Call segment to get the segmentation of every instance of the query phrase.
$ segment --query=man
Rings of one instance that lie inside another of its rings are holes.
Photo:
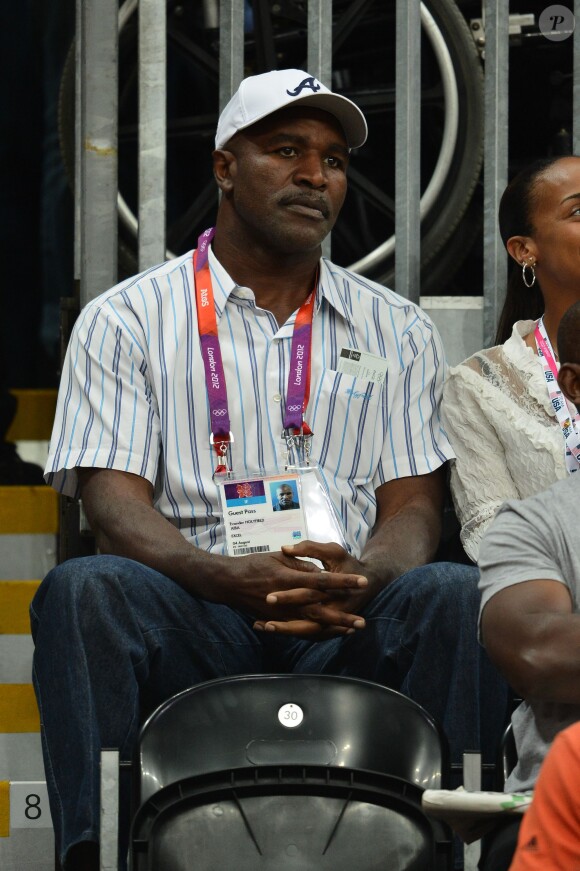
[[[273,506],[273,511],[282,511],[300,508],[299,502],[294,501],[293,492],[291,486],[287,484],[284,484],[276,489],[277,504]]]
[[[523,700],[512,716],[513,731],[518,754],[517,764],[506,783],[506,790],[512,792],[533,788],[542,762],[555,735],[566,726],[580,719],[580,656],[580,537],[578,533],[577,508],[580,495],[580,474],[572,474],[544,492],[520,502],[510,501],[500,510],[485,538],[480,555],[482,601],[481,636],[490,656]],[[561,363],[557,382],[564,396],[580,410],[580,303],[575,303],[563,316],[559,325],[557,343]],[[482,867],[496,871],[508,868],[517,835],[517,820],[490,840],[488,855]],[[578,437],[572,435],[568,443],[573,451],[580,449]]]
[[[367,128],[360,109],[301,70],[282,70],[246,79],[219,118],[213,162],[221,197],[215,231],[203,233],[196,251],[126,281],[89,304],[80,315],[68,348],[47,472],[48,481],[69,495],[81,494],[101,555],[62,564],[46,578],[31,608],[35,645],[35,682],[42,715],[46,767],[59,852],[68,870],[93,866],[97,854],[99,749],[114,746],[130,756],[141,716],[174,693],[201,681],[230,674],[287,671],[359,676],[396,687],[427,707],[448,732],[454,758],[480,743],[479,695],[490,692],[482,738],[494,747],[503,685],[476,647],[478,596],[475,570],[461,566],[429,565],[438,543],[446,461],[452,454],[440,426],[438,406],[445,369],[440,340],[428,318],[410,302],[321,258],[321,242],[331,230],[344,201],[350,149],[363,145]],[[295,481],[307,522],[295,545],[259,543],[261,511],[275,472]],[[339,516],[341,532],[327,544],[315,541]]]

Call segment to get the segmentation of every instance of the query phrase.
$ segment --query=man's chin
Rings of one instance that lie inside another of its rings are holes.
[[[330,229],[326,220],[323,222],[313,222],[306,218],[297,225],[297,222],[290,225],[285,225],[283,237],[280,238],[280,247],[288,254],[297,254],[311,252],[318,252],[322,243],[329,233]]]

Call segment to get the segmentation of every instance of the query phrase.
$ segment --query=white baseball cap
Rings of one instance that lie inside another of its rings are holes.
[[[314,77],[305,71],[293,69],[285,69],[272,71],[246,78],[241,83],[238,89],[220,115],[218,122],[215,141],[215,149],[221,149],[237,132],[250,126],[280,109],[297,104],[312,106],[328,112],[338,120],[344,131],[349,148],[361,147],[367,138],[367,125],[363,114],[356,104],[347,98],[331,91]]]

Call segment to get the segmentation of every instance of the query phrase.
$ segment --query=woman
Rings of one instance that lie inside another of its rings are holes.
[[[580,433],[580,419],[558,392],[555,376],[558,365],[556,338],[559,320],[568,307],[580,299],[580,157],[541,159],[519,173],[507,187],[500,203],[499,222],[502,239],[514,263],[494,347],[479,352],[451,370],[445,386],[442,411],[444,424],[457,457],[451,469],[451,489],[461,528],[461,539],[467,555],[476,563],[482,534],[502,503],[509,498],[526,498],[580,468],[576,433]]]

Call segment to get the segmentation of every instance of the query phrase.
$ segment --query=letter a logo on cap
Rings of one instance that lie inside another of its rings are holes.
[[[301,91],[307,88],[311,90],[314,94],[315,93],[320,90],[321,87],[314,77],[308,77],[301,82],[293,91],[286,90],[286,93],[290,96],[295,97],[299,95]]]

